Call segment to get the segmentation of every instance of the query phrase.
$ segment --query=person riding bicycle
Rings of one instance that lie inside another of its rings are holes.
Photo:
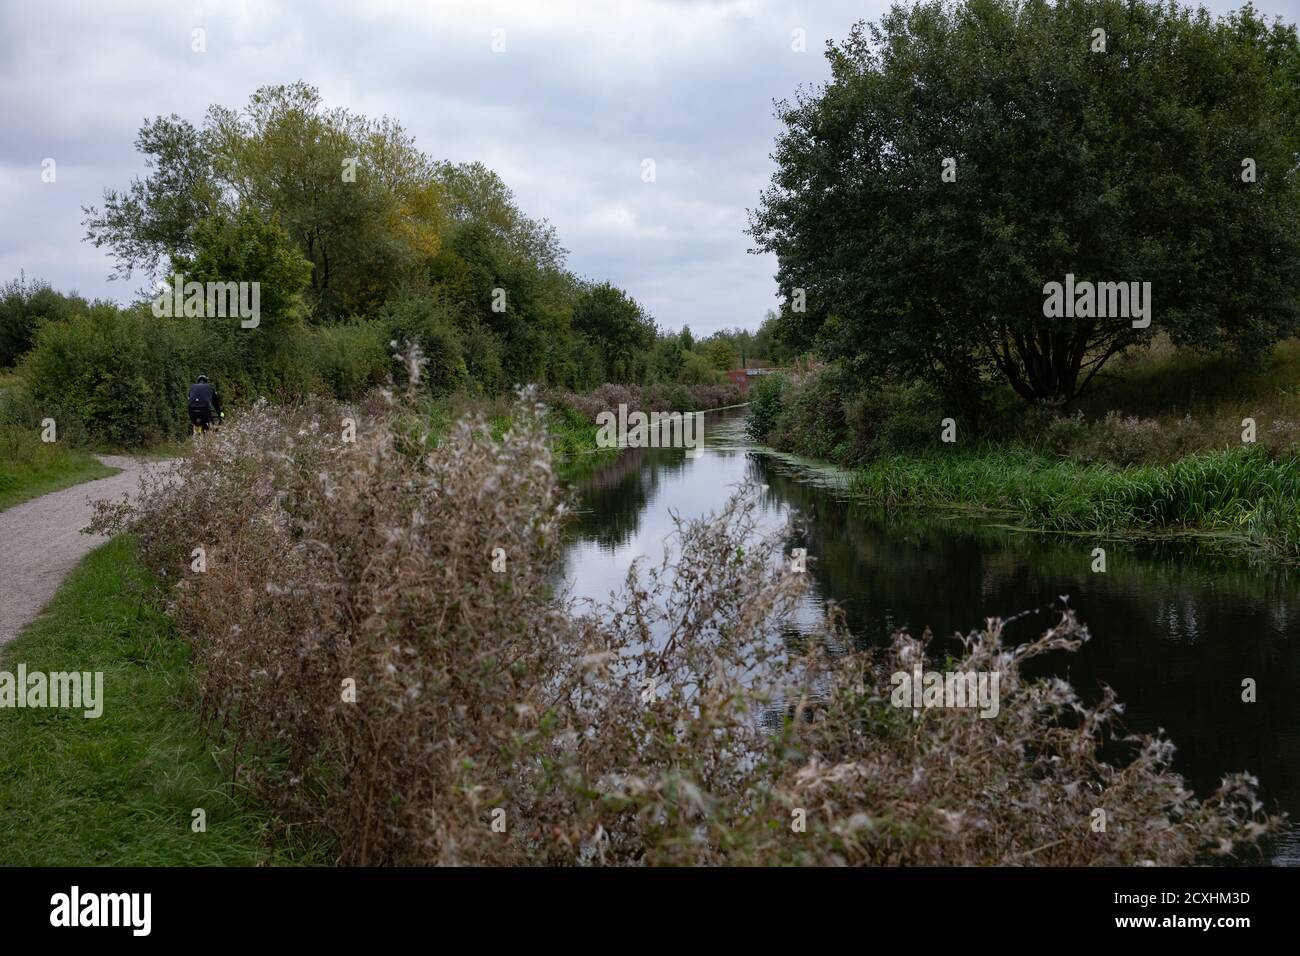
[[[205,432],[209,430],[214,419],[223,415],[220,397],[205,375],[199,375],[195,384],[188,389],[188,412],[192,426],[199,427]]]

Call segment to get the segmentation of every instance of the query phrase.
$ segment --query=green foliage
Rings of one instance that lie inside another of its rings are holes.
[[[343,400],[358,400],[371,388],[385,383],[395,366],[387,345],[390,338],[386,324],[376,319],[322,327],[302,335],[303,344],[311,350],[310,365],[320,385],[320,391]]]
[[[7,710],[0,727],[0,842],[8,865],[231,866],[330,862],[330,843],[318,835],[288,838],[271,814],[252,804],[214,759],[194,703],[194,681],[189,652],[161,610],[148,598],[153,589],[128,537],[120,537],[92,552],[60,588],[47,612],[4,649],[3,666],[11,671],[20,661],[33,671],[102,671],[109,703],[98,720],[74,719],[51,709]],[[195,835],[190,829],[194,807],[205,808],[207,832]],[[267,843],[272,833],[281,835],[273,850]]]
[[[798,435],[801,446],[809,457],[836,462],[849,462],[855,457],[848,429],[844,400],[843,375],[834,368],[829,368],[822,374],[806,377],[798,387],[786,390],[783,395],[786,406],[779,425],[783,431]]]
[[[1243,448],[1188,457],[1170,464],[1120,468],[1102,464],[1085,465],[1012,446],[984,446],[911,457],[880,457],[854,474],[853,491],[868,500],[885,505],[945,506],[1006,513],[1038,529],[1069,532],[1206,531],[1223,534],[1231,541],[1267,551],[1275,557],[1290,562],[1300,561],[1300,455],[1274,461],[1263,450]]]
[[[783,409],[783,395],[786,385],[785,379],[779,375],[761,376],[750,386],[748,394],[749,402],[749,416],[747,422],[747,429],[751,438],[758,442],[765,442],[769,434],[776,428]]]
[[[649,377],[651,381],[668,383],[677,382],[684,366],[686,353],[677,337],[669,336],[661,336],[656,339],[649,358]]]
[[[465,363],[471,382],[480,393],[488,395],[500,395],[509,385],[501,358],[498,340],[483,326],[475,324],[464,330],[462,344]]]
[[[761,360],[776,366],[786,365],[798,355],[800,350],[788,339],[786,325],[781,314],[769,310],[760,326],[749,341],[746,353],[749,358]]]
[[[28,282],[23,275],[0,286],[0,368],[13,366],[32,346],[38,324],[42,321],[57,321],[65,319],[75,311],[85,309],[88,303],[76,295],[65,295],[54,290],[47,282],[39,281]]]
[[[606,282],[584,289],[573,306],[572,325],[575,334],[591,342],[604,361],[605,381],[644,381],[648,353],[654,343],[656,334],[654,323],[628,294]],[[599,382],[583,383],[591,387]]]
[[[711,367],[719,371],[725,371],[737,368],[739,364],[739,356],[734,346],[724,338],[718,337],[712,337],[701,345],[699,351]]]
[[[845,404],[846,423],[853,437],[854,460],[861,461],[883,454],[910,454],[935,447],[939,434],[942,403],[933,390],[920,382],[905,386],[878,384],[864,388],[852,396]]]
[[[155,319],[146,309],[120,310],[110,305],[98,305],[63,322],[45,324],[38,330],[34,347],[23,359],[21,370],[40,415],[55,418],[62,434],[78,427],[99,441],[118,446],[134,446],[157,442],[182,434],[183,399],[188,382],[183,371],[176,363],[175,320]]]
[[[445,395],[465,387],[470,379],[462,342],[463,333],[457,329],[457,322],[463,320],[458,310],[429,294],[407,294],[385,306],[382,327],[391,353],[394,348],[404,348],[407,342],[419,344],[427,364],[423,373],[423,381],[432,395]]]
[[[103,464],[88,453],[69,447],[67,442],[48,443],[41,440],[39,429],[0,424],[0,511],[29,499],[82,482],[115,474],[117,470]]]
[[[197,224],[194,231],[194,254],[174,257],[172,271],[184,274],[185,282],[259,282],[260,323],[248,331],[269,336],[301,321],[305,313],[303,295],[312,274],[311,264],[292,245],[286,232],[274,221],[265,221],[252,209],[244,207],[232,216],[214,215]]]
[[[189,122],[174,114],[144,123],[134,143],[152,172],[144,179],[135,179],[125,191],[105,190],[103,212],[94,207],[84,207],[86,238],[97,248],[107,247],[115,260],[114,274],[120,278],[130,278],[136,269],[153,278],[162,263],[179,254],[193,251],[192,231],[195,225],[216,210],[219,187],[213,175],[210,145],[203,133]]]
[[[710,362],[698,353],[693,351],[683,353],[683,360],[677,378],[678,383],[691,386],[716,383],[720,377],[719,373]]]
[[[785,129],[776,146],[777,172],[750,224],[760,248],[778,255],[781,293],[807,290],[807,311],[786,316],[801,326],[787,340],[814,343],[830,358],[844,358],[855,373],[883,372],[935,381],[954,410],[1000,378],[1027,400],[1069,400],[1109,358],[1149,335],[1124,317],[1094,320],[1043,317],[1043,287],[1071,273],[1090,281],[1150,281],[1156,324],[1178,344],[1232,348],[1249,357],[1300,329],[1300,179],[1293,170],[1300,147],[1300,44],[1293,26],[1266,25],[1250,7],[1219,20],[1155,0],[969,0],[960,4],[929,0],[893,8],[878,25],[857,25],[845,42],[828,49],[832,81],[778,109]],[[1243,157],[1256,160],[1258,182],[1241,181]],[[1094,27],[1107,31],[1106,52],[1089,49]],[[956,159],[956,181],[941,179],[944,158]]]
[[[224,326],[181,331],[185,361],[205,371],[219,370],[225,390],[239,399],[267,393],[291,399],[325,382],[349,395],[356,382],[373,379],[369,358],[351,370],[342,368],[334,348],[340,336],[313,343],[288,328],[302,318],[321,326],[378,319],[390,327],[390,340],[419,342],[429,363],[427,381],[434,395],[464,389],[494,396],[515,384],[531,382],[589,388],[606,381],[671,381],[684,371],[680,349],[659,349],[654,321],[629,294],[606,283],[589,284],[569,273],[553,226],[526,216],[501,178],[480,163],[437,162],[424,154],[396,121],[325,108],[318,89],[301,82],[259,88],[241,111],[214,104],[199,128],[175,116],[145,123],[136,142],[151,172],[122,192],[107,190],[102,209],[86,208],[87,239],[111,252],[120,276],[138,269],[153,277],[164,259],[191,280],[263,281],[264,328],[236,335]],[[687,380],[705,380],[697,368],[689,368]]]

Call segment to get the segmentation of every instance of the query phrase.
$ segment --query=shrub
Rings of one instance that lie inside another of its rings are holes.
[[[628,411],[696,411],[713,409],[739,404],[741,400],[740,390],[734,385],[667,386],[659,385],[641,387],[607,383],[586,394],[580,394],[564,389],[551,388],[543,390],[539,396],[540,400],[550,406],[571,410],[590,422],[595,422],[598,415],[605,411],[617,412],[620,404],[627,406]]]
[[[686,385],[701,385],[717,383],[721,375],[706,358],[695,352],[684,352],[682,362],[677,377],[677,381]]]
[[[501,350],[497,340],[489,330],[480,324],[474,323],[464,330],[462,344],[465,366],[468,372],[470,385],[481,395],[499,395],[512,383],[507,382],[501,356]]]
[[[20,375],[14,374],[6,377],[0,385],[0,427],[12,427],[22,429],[29,429],[37,427],[41,417],[26,381]]]
[[[1024,443],[1031,447],[1039,447],[1059,455],[1069,455],[1086,440],[1089,434],[1089,428],[1082,412],[1078,411],[1072,415],[1062,415],[1056,410],[1041,404],[1032,409],[1033,414],[1026,415],[1022,427],[1024,434]]]
[[[447,395],[466,386],[470,375],[461,335],[457,330],[458,310],[428,294],[406,296],[386,308],[384,314],[385,342],[412,343],[419,345],[426,359],[422,379],[431,394],[437,396]],[[495,349],[490,340],[482,340],[476,335],[474,339],[474,364],[482,372],[484,361],[490,365]],[[498,359],[487,375],[500,379],[500,364]],[[384,361],[391,363],[391,358],[386,355]]]
[[[42,321],[62,321],[78,311],[84,311],[87,307],[86,301],[75,295],[65,295],[54,290],[46,281],[27,282],[24,275],[0,286],[0,368],[14,366],[34,343],[37,328]]]
[[[853,441],[849,432],[844,399],[844,377],[836,366],[828,366],[815,369],[807,368],[790,378],[791,387],[783,395],[784,411],[770,437],[774,447],[793,451],[806,456],[840,464],[852,463],[856,456]]]
[[[38,330],[35,345],[23,360],[22,373],[40,417],[54,417],[61,427],[83,428],[93,440],[123,446],[137,446],[183,435],[187,382],[184,369],[177,366],[171,322],[153,318],[141,310],[124,311],[110,305],[95,305],[87,312],[58,323],[47,323]]]
[[[664,412],[696,410],[691,390],[680,384],[665,384],[657,383],[644,388],[642,394],[642,404],[645,410]],[[707,388],[710,386],[700,386],[695,391]]]
[[[392,367],[389,347],[388,329],[379,321],[354,321],[348,323],[312,329],[304,332],[304,344],[309,348],[311,371],[330,396],[347,401],[359,399],[372,388],[386,382]]]
[[[1112,693],[1090,707],[1064,681],[1023,677],[1021,664],[1046,652],[1074,650],[1088,635],[1069,612],[1031,645],[1005,648],[997,622],[967,636],[952,668],[1001,673],[1000,711],[989,720],[960,709],[927,709],[916,718],[890,703],[890,675],[923,662],[927,641],[901,634],[883,651],[857,651],[835,617],[794,645],[780,640],[808,584],[772,554],[778,542],[757,537],[754,499],[735,498],[719,515],[677,524],[677,558],[632,567],[622,594],[587,616],[551,597],[567,507],[554,475],[538,408],[525,402],[498,441],[481,418],[463,418],[431,448],[410,405],[391,407],[377,396],[357,410],[357,442],[342,444],[337,425],[345,409],[321,400],[286,409],[259,404],[179,464],[179,480],[155,479],[138,505],[102,506],[96,529],[136,531],[145,563],[176,583],[172,611],[195,653],[204,716],[242,780],[293,818],[325,826],[336,836],[342,861],[357,864],[1174,864],[1254,841],[1279,825],[1260,811],[1252,780],[1236,775],[1199,803],[1171,769],[1168,740],[1122,732]],[[196,540],[207,546],[206,574],[186,571]],[[1095,806],[1109,813],[1104,837],[1088,827]],[[791,833],[793,809],[806,810],[807,832]]]
[[[873,435],[863,431],[858,431],[858,446],[866,452],[859,460],[879,455],[894,454],[910,455],[933,449],[939,442],[941,419],[945,417],[943,404],[934,391],[923,383],[913,383],[908,385],[882,387],[874,393],[873,400],[881,411]]]
[[[783,395],[786,385],[785,381],[781,375],[760,376],[749,388],[749,417],[747,423],[748,434],[755,442],[765,442],[769,434],[776,428],[783,410]]]

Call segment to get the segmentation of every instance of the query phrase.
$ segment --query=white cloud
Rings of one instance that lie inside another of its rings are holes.
[[[0,7],[0,268],[0,280],[20,270],[91,296],[127,297],[134,285],[106,282],[112,263],[82,240],[79,206],[98,203],[104,187],[122,187],[144,167],[132,144],[142,120],[175,112],[197,123],[210,103],[239,107],[258,86],[302,79],[318,86],[329,104],[399,118],[429,155],[458,161],[481,160],[502,175],[527,213],[553,221],[576,273],[626,287],[668,328],[688,323],[699,334],[721,327],[755,326],[775,300],[772,259],[746,255],[745,216],[772,172],[769,156],[777,129],[771,101],[826,78],[824,39],[844,37],[853,21],[880,17],[887,0],[836,0],[802,3],[783,0],[536,0],[252,2],[89,4],[63,0]],[[40,160],[50,155],[60,162],[58,184],[40,183]],[[1261,0],[1264,13],[1296,17],[1293,0]],[[658,181],[642,183],[640,161],[656,158]],[[807,53],[790,51],[791,29],[807,31]],[[205,29],[207,53],[191,52],[191,30]],[[491,52],[492,29],[506,30],[506,53]],[[1210,0],[1218,13],[1240,4]]]

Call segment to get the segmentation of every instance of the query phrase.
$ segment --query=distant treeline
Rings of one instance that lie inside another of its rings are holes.
[[[135,142],[150,171],[121,190],[107,189],[101,206],[85,208],[86,240],[110,252],[118,279],[145,281],[133,305],[93,302],[21,276],[0,288],[0,369],[16,369],[0,379],[0,424],[30,427],[46,416],[57,418],[66,437],[125,445],[143,444],[181,434],[183,389],[199,373],[208,374],[234,406],[261,395],[286,401],[311,393],[347,400],[390,380],[393,350],[417,342],[428,360],[424,384],[431,394],[500,394],[518,383],[533,382],[585,392],[605,383],[698,385],[718,382],[719,372],[771,352],[771,333],[723,332],[697,342],[690,332],[664,333],[642,306],[620,288],[579,278],[569,270],[553,226],[524,215],[500,177],[480,164],[452,164],[427,158],[397,122],[324,107],[315,88],[301,83],[259,89],[242,112],[213,105],[199,126],[174,114],[144,123]],[[260,314],[255,328],[241,327],[238,317],[158,317],[150,305],[157,286],[179,274],[188,282],[258,282]]]

